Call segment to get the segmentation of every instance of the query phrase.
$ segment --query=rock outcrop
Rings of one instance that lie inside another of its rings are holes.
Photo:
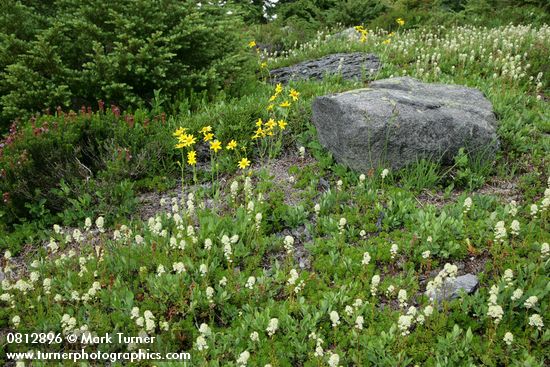
[[[323,146],[332,152],[336,160],[358,171],[365,172],[372,168],[381,167],[401,168],[420,159],[439,160],[450,163],[461,147],[485,159],[493,159],[499,145],[496,133],[497,122],[491,104],[479,90],[459,85],[424,83],[408,77],[400,77],[375,81],[366,88],[319,97],[313,102],[313,121],[317,129],[319,140]]]
[[[355,53],[342,53],[329,55],[322,58],[303,62],[287,67],[271,70],[270,74],[274,82],[285,84],[292,80],[315,79],[321,79],[326,75],[340,75],[344,79],[352,80],[354,79],[359,80],[377,71],[381,65],[380,61],[376,55],[357,52]]]

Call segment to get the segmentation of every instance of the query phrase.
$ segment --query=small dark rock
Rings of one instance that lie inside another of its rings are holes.
[[[328,191],[330,189],[330,185],[328,181],[325,179],[321,177],[319,180],[319,185],[323,192],[324,191]]]
[[[453,281],[447,278],[442,288],[435,292],[430,292],[426,291],[426,295],[431,299],[436,301],[447,300],[458,298],[461,292],[468,294],[472,293],[478,288],[479,281],[476,275],[468,273],[464,275],[456,277]]]
[[[385,214],[383,211],[380,211],[380,212],[377,219],[376,226],[376,227],[379,232],[383,230],[383,228],[382,224]]]

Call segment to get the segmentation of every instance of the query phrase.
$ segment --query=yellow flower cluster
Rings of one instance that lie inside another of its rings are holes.
[[[357,26],[355,26],[354,29],[358,32],[359,32],[361,36],[360,41],[361,43],[365,43],[367,40],[367,38],[368,30],[367,30],[361,25]]]
[[[353,27],[355,30],[360,33],[361,37],[360,42],[364,43],[368,40],[367,39],[368,30],[367,30],[361,25]],[[392,32],[388,34],[388,38],[381,42],[383,43],[381,44],[388,45],[391,43],[391,39],[395,34],[396,33]],[[401,18],[397,18],[396,21],[399,26],[403,26],[406,22]]]
[[[276,100],[281,96],[283,91],[283,87],[281,83],[278,83],[275,88],[275,92],[269,99],[269,104],[267,108],[268,111],[272,111],[274,109]],[[288,97],[294,101],[298,101],[300,93],[294,89],[291,89],[288,95]],[[292,103],[287,99],[284,100],[278,104],[278,106],[284,108],[288,108],[290,107]]]
[[[287,98],[283,98],[281,102],[276,101],[285,94],[283,94],[284,89],[281,83],[278,83],[275,87],[274,94],[270,96],[267,111],[270,112],[274,111],[276,105],[284,110],[288,109],[293,103],[299,100],[300,93],[292,87],[288,93]],[[277,128],[281,131],[286,129],[287,123],[284,118],[278,119],[275,114],[272,114],[273,117],[264,122],[260,117],[255,124],[257,129],[252,137],[253,140],[269,136],[273,136],[276,128]]]
[[[177,138],[177,142],[175,146],[176,149],[191,148],[197,141],[196,137],[192,134],[187,134],[187,128],[180,127],[172,134]],[[202,140],[209,143],[209,148],[215,154],[222,150],[222,142],[215,138],[214,134],[210,125],[200,128],[199,132],[202,136]],[[197,165],[197,155],[195,150],[188,150],[187,155],[187,163],[192,166]],[[225,149],[233,151],[237,148],[238,144],[236,140],[232,139],[226,144]],[[250,165],[250,161],[244,157],[238,163],[238,165],[242,170]]]
[[[260,117],[255,124],[257,128],[254,135],[253,134],[252,139],[257,139],[262,138],[268,136],[273,136],[275,128],[278,127],[281,131],[286,129],[287,123],[285,120],[281,119],[277,122],[272,118],[264,122]]]
[[[196,143],[196,139],[194,135],[186,133],[187,129],[180,126],[173,134],[177,139],[177,144],[175,145],[175,149],[190,148]],[[196,165],[196,150],[189,150],[187,154],[188,164],[192,165]]]
[[[298,91],[292,88],[286,94],[285,89],[280,83],[275,86],[274,94],[269,99],[268,112],[272,111],[270,118],[265,121],[260,117],[256,122],[256,130],[252,138],[254,140],[262,138],[274,136],[276,132],[281,132],[286,129],[288,124],[285,118],[288,112],[288,108],[295,102],[299,100],[300,94]],[[193,145],[197,143],[197,136],[187,132],[187,128],[180,127],[172,134],[177,138],[176,149],[180,149],[187,148],[187,164],[194,166],[197,164],[197,155],[195,150],[193,150]],[[213,159],[224,147],[222,141],[216,139],[212,127],[208,125],[201,128],[198,133],[199,140],[202,134],[202,141],[208,144]],[[239,168],[243,170],[250,166],[251,162],[247,157],[240,158],[237,163]],[[233,139],[225,144],[225,150],[230,151],[237,151],[238,142]],[[255,41],[249,43],[249,47],[255,47]],[[183,164],[184,152],[182,152],[182,177],[183,175]],[[245,147],[240,148],[244,151]],[[276,111],[273,110],[278,106]]]
[[[263,71],[268,69],[268,64],[263,58],[262,53],[255,40],[252,40],[248,42],[248,47],[255,50],[258,60],[259,67],[260,71]]]
[[[188,164],[191,165],[196,165],[197,161],[196,160],[196,151],[192,150],[187,153]]]
[[[186,133],[187,129],[182,127],[179,127],[173,134],[177,139],[177,143],[175,147],[178,149],[189,147],[193,146],[196,142],[196,138],[192,134],[188,134]]]

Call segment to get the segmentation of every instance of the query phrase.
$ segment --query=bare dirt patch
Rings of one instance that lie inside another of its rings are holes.
[[[258,171],[262,169],[266,169],[272,177],[275,184],[283,190],[284,194],[284,204],[291,205],[297,204],[300,200],[300,190],[295,188],[293,184],[295,178],[289,173],[289,169],[294,165],[300,169],[316,163],[314,158],[306,154],[304,158],[302,158],[294,154],[287,153],[267,164],[268,165],[257,164],[253,166],[253,170]]]

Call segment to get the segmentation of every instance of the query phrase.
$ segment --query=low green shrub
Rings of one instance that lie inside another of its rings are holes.
[[[93,113],[88,109],[77,113],[58,110],[55,116],[49,115],[31,119],[28,124],[13,125],[9,134],[0,147],[0,190],[3,194],[3,201],[0,207],[5,224],[20,222],[26,219],[43,219],[44,215],[62,212],[71,204],[72,210],[78,209],[77,200],[83,212],[73,219],[78,219],[99,211],[98,202],[105,202],[108,207],[120,207],[121,203],[131,201],[128,196],[133,190],[130,183],[171,171],[172,158],[171,127],[164,114],[153,116],[143,110],[122,114],[116,105],[106,111],[100,101],[100,112]],[[100,200],[103,195],[105,200]]]
[[[518,204],[513,212],[510,205],[483,195],[466,198],[466,194],[437,207],[429,203],[420,208],[410,192],[393,186],[378,174],[353,180],[349,175],[333,178],[344,182],[339,189],[326,191],[312,200],[301,195],[318,187],[315,182],[303,191],[291,183],[285,184],[300,197],[293,210],[282,202],[290,197],[282,193],[280,179],[270,179],[266,172],[247,172],[232,178],[220,196],[211,196],[200,187],[181,207],[177,197],[166,200],[159,211],[147,220],[106,227],[103,218],[92,217],[72,228],[56,227],[47,241],[22,260],[5,251],[1,260],[6,277],[0,299],[0,327],[6,334],[47,333],[78,336],[77,343],[55,342],[47,345],[49,352],[71,351],[85,346],[80,336],[114,334],[156,336],[150,343],[87,343],[87,352],[126,353],[139,346],[153,352],[190,352],[195,365],[204,366],[320,366],[374,365],[379,366],[544,366],[549,335],[548,316],[549,225],[547,212],[531,215],[531,205],[542,205],[541,199]],[[478,287],[469,294],[459,290],[456,299],[429,299],[425,290],[448,295],[447,283],[467,273],[474,273],[479,279]],[[0,363],[11,364],[7,352],[25,352],[37,346],[23,340],[0,348]],[[374,228],[381,209],[390,217],[403,216],[403,228]],[[319,162],[303,163],[316,171]],[[306,213],[301,209],[310,206],[317,208]],[[127,362],[120,360],[112,364],[120,367]],[[15,273],[22,262],[26,270]],[[290,213],[301,213],[292,219]]]

